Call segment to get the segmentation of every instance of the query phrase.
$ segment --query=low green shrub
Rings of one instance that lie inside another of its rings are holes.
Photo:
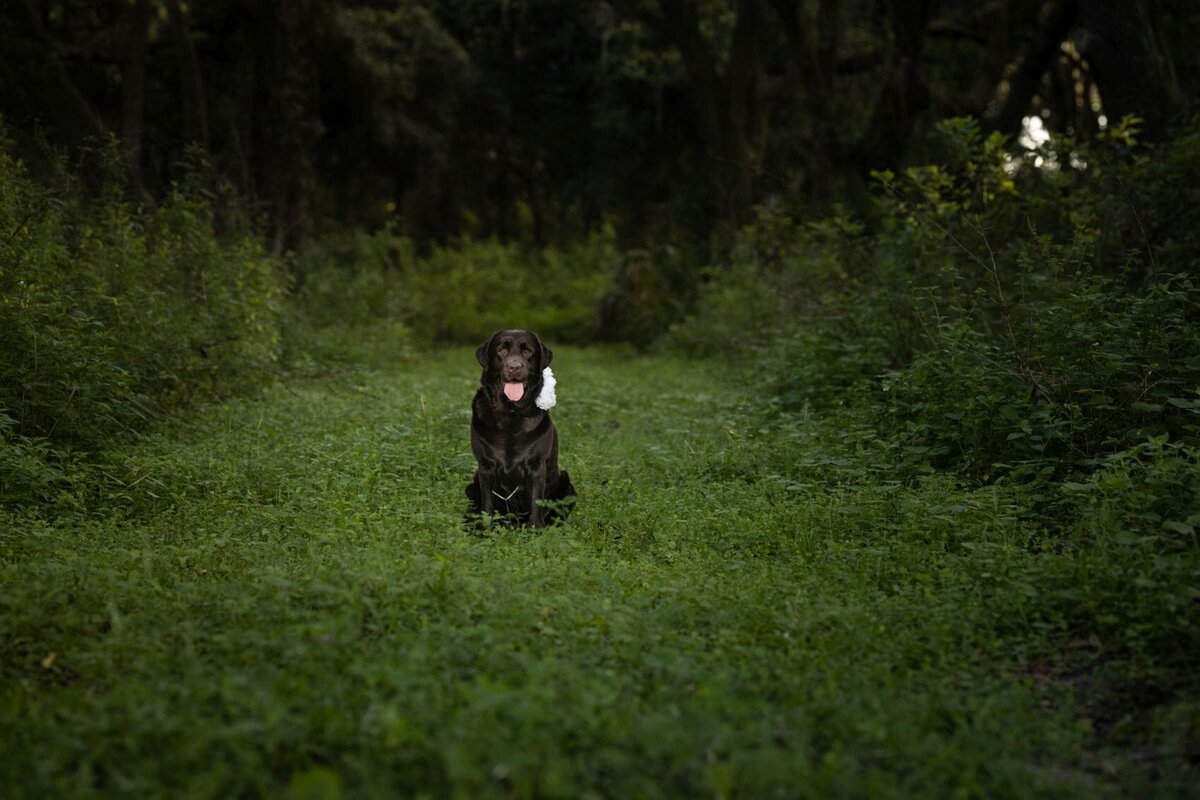
[[[878,318],[857,315],[853,308],[845,308],[845,315],[820,325],[802,326],[780,336],[756,357],[752,376],[757,391],[764,402],[773,408],[788,412],[795,412],[807,407],[825,410],[835,407],[858,404],[863,394],[871,394],[877,390],[877,377],[890,367],[886,335],[877,329]],[[844,336],[833,333],[828,328],[835,324],[839,327],[856,326],[859,330],[858,335]]]
[[[1107,457],[1104,466],[1083,483],[1071,483],[1066,485],[1083,511],[1078,522],[1079,534],[1086,538],[1106,536],[1125,544],[1145,543],[1144,536],[1158,540],[1158,552],[1181,552],[1200,547],[1196,530],[1200,523],[1200,455],[1195,448],[1169,441],[1167,436],[1161,435]]]
[[[361,232],[321,239],[306,247],[298,257],[299,273],[305,277],[295,294],[300,326],[309,330],[386,331],[392,336],[406,330],[416,343],[452,342],[478,343],[500,328],[529,328],[554,341],[584,342],[596,338],[600,297],[608,283],[617,249],[611,232],[601,232],[572,245],[531,250],[509,242],[464,240],[448,246],[435,246],[427,256],[417,257],[411,242],[388,227],[372,235]]]
[[[305,244],[295,256],[295,272],[299,277],[292,296],[292,307],[302,321],[316,329],[336,327],[357,327],[381,321],[398,321],[410,313],[411,299],[406,289],[408,278],[415,269],[415,256],[412,242],[396,232],[393,226],[386,226],[372,234],[359,229],[324,234]]]
[[[652,346],[672,324],[679,323],[693,302],[698,278],[691,258],[684,250],[673,244],[664,243],[622,251],[614,261],[611,281],[600,302],[600,323],[602,338],[607,341],[631,343],[642,351]]]
[[[1062,490],[1073,511],[1069,537],[1062,545],[1063,555],[1039,564],[1039,598],[1029,612],[1034,618],[1069,632],[1074,637],[1094,637],[1103,649],[1109,668],[1110,691],[1134,707],[1145,701],[1159,702],[1195,685],[1194,677],[1200,669],[1200,619],[1195,610],[1200,597],[1200,549],[1196,531],[1200,521],[1200,456],[1195,449],[1160,436],[1105,458],[1103,466],[1082,480],[1063,482]]]
[[[533,253],[517,245],[497,242],[465,240],[452,247],[435,247],[428,257],[418,262],[410,281],[410,325],[433,340],[478,343],[500,328],[520,328],[534,330],[549,340],[583,342],[596,338],[598,300],[608,282],[616,246],[610,234],[598,233],[582,243],[565,247],[548,247]]]
[[[727,265],[703,270],[700,287],[691,313],[671,327],[663,342],[668,348],[696,354],[722,353],[748,355],[797,336],[804,341],[808,332],[825,329],[846,339],[873,338],[861,328],[864,321],[853,312],[863,307],[860,295],[871,288],[863,282],[867,254],[863,226],[844,216],[807,224],[798,223],[776,204],[759,208],[754,222],[743,228],[732,244]]]
[[[870,232],[838,218],[819,226],[797,226],[776,210],[765,210],[734,247],[735,267],[713,278],[693,318],[672,332],[673,343],[688,349],[740,346],[758,355],[752,380],[766,407],[784,412],[854,404],[910,467],[925,465],[957,471],[977,481],[1005,479],[1049,484],[1091,471],[1104,458],[1162,433],[1191,446],[1200,443],[1200,295],[1191,276],[1164,272],[1163,265],[1195,264],[1200,255],[1186,234],[1142,232],[1143,241],[1113,257],[1108,226],[1119,214],[1131,215],[1128,196],[1114,201],[1111,188],[1136,177],[1139,195],[1152,209],[1174,199],[1192,207],[1200,203],[1196,192],[1152,164],[1189,164],[1197,148],[1193,132],[1161,147],[1161,158],[1136,148],[1129,125],[1119,126],[1088,150],[1060,142],[1056,163],[1079,162],[1094,165],[1072,176],[1013,159],[1002,136],[983,137],[976,123],[955,120],[944,125],[945,163],[880,176],[879,212]]]
[[[282,284],[276,265],[230,206],[220,227],[215,217],[213,193],[199,164],[156,209],[138,209],[125,200],[125,187],[112,179],[100,198],[89,198],[69,177],[53,187],[36,183],[0,142],[0,300],[0,458],[6,499],[43,496],[66,477],[61,466],[116,439],[133,435],[147,422],[175,406],[260,385],[269,375],[279,355]],[[120,164],[114,147],[112,164]]]
[[[308,242],[294,257],[294,266],[298,279],[292,296],[285,328],[285,359],[290,368],[304,371],[333,363],[386,362],[411,355],[414,337],[405,320],[409,318],[411,296],[406,287],[414,266],[414,252],[410,241],[389,226],[371,234],[358,229],[337,233],[327,233]]]
[[[1086,171],[1070,170],[1054,176],[1060,196],[1065,193],[1070,199],[1065,205],[1050,193],[1044,198],[1043,207],[1052,207],[1057,218],[1086,219],[1098,241],[1093,260],[1111,272],[1123,271],[1132,286],[1163,274],[1195,272],[1200,243],[1200,207],[1197,203],[1198,188],[1193,177],[1200,169],[1200,118],[1179,128],[1171,140],[1154,148],[1139,146],[1137,118],[1128,118],[1110,128],[1095,142],[1079,151]]]
[[[787,492],[863,493],[866,486],[902,497],[914,487],[941,487],[921,500],[913,526],[888,535],[931,534],[960,512],[947,528],[957,535],[1004,509],[1004,543],[946,536],[946,551],[964,554],[965,578],[986,595],[1000,650],[1040,636],[1055,656],[1035,658],[1028,669],[1048,684],[1078,688],[1104,746],[1150,741],[1180,764],[1196,752],[1195,726],[1180,721],[1195,710],[1200,646],[1200,541],[1200,298],[1194,276],[1200,249],[1187,219],[1200,204],[1198,187],[1179,178],[1195,160],[1199,133],[1187,132],[1154,150],[1140,149],[1128,123],[1086,148],[1058,140],[1042,150],[1060,169],[1037,169],[998,137],[984,137],[972,122],[947,124],[944,162],[880,177],[877,212],[868,230],[833,221],[824,241],[773,208],[742,232],[731,269],[715,273],[690,320],[674,329],[668,341],[689,351],[738,346],[753,359],[749,396],[760,425],[737,432],[748,440],[768,438],[778,445],[753,464],[733,453],[722,468],[744,476],[767,473]],[[903,506],[889,495],[882,506]],[[1185,785],[1184,773],[1166,779]]]
[[[1109,279],[1078,277],[1053,300],[1027,299],[1010,335],[994,335],[965,319],[941,322],[933,333],[929,347],[883,382],[888,399],[882,426],[887,433],[922,451],[933,461],[988,481],[1001,474],[1061,478],[1077,470],[1089,470],[1097,459],[1162,432],[1194,443],[1200,405],[1200,329],[1196,326],[1200,297],[1189,278],[1166,279],[1133,297]]]

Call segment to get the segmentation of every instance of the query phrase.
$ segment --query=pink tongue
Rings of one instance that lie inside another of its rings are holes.
[[[506,397],[515,403],[522,398],[524,391],[524,387],[522,383],[508,383],[506,382],[503,387]]]

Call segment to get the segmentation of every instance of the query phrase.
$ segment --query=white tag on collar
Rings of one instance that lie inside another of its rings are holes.
[[[543,385],[535,401],[535,405],[542,410],[548,410],[556,405],[556,400],[555,390],[556,384],[556,380],[550,368],[547,367],[542,370]]]

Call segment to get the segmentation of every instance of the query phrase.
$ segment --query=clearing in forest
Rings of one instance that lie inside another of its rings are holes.
[[[561,458],[581,493],[577,510],[564,527],[479,534],[462,529],[463,489],[474,467],[468,444],[469,403],[479,374],[469,349],[440,351],[377,367],[282,382],[255,399],[225,402],[156,432],[114,462],[124,476],[98,516],[10,517],[0,538],[0,781],[6,796],[391,796],[402,795],[515,796],[1092,797],[1114,789],[1123,755],[1096,752],[1087,692],[1095,641],[1056,642],[1025,616],[1040,572],[1021,519],[999,489],[966,489],[941,476],[901,485],[874,471],[869,457],[838,448],[837,427],[811,418],[773,429],[745,409],[745,384],[729,365],[556,347]],[[1073,672],[1041,655],[1060,646]]]

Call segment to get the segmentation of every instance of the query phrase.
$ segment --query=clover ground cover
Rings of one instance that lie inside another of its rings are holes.
[[[472,461],[468,446],[469,402],[477,376],[469,350],[446,350],[341,374],[283,382],[255,399],[226,402],[151,434],[113,462],[121,480],[99,514],[6,517],[0,537],[0,781],[6,796],[490,796],[1089,797],[1136,787],[1137,775],[1121,777],[1122,755],[1095,752],[1082,685],[1045,666],[1065,644],[1028,613],[1039,570],[1012,502],[997,489],[968,490],[939,477],[907,486],[888,482],[842,452],[836,469],[819,466],[840,431],[815,418],[803,436],[779,437],[742,409],[742,382],[726,366],[610,350],[560,348],[556,359],[562,460],[581,492],[570,523],[539,533],[505,530],[479,535],[460,526]],[[1069,651],[1084,675],[1094,652],[1086,642]]]

